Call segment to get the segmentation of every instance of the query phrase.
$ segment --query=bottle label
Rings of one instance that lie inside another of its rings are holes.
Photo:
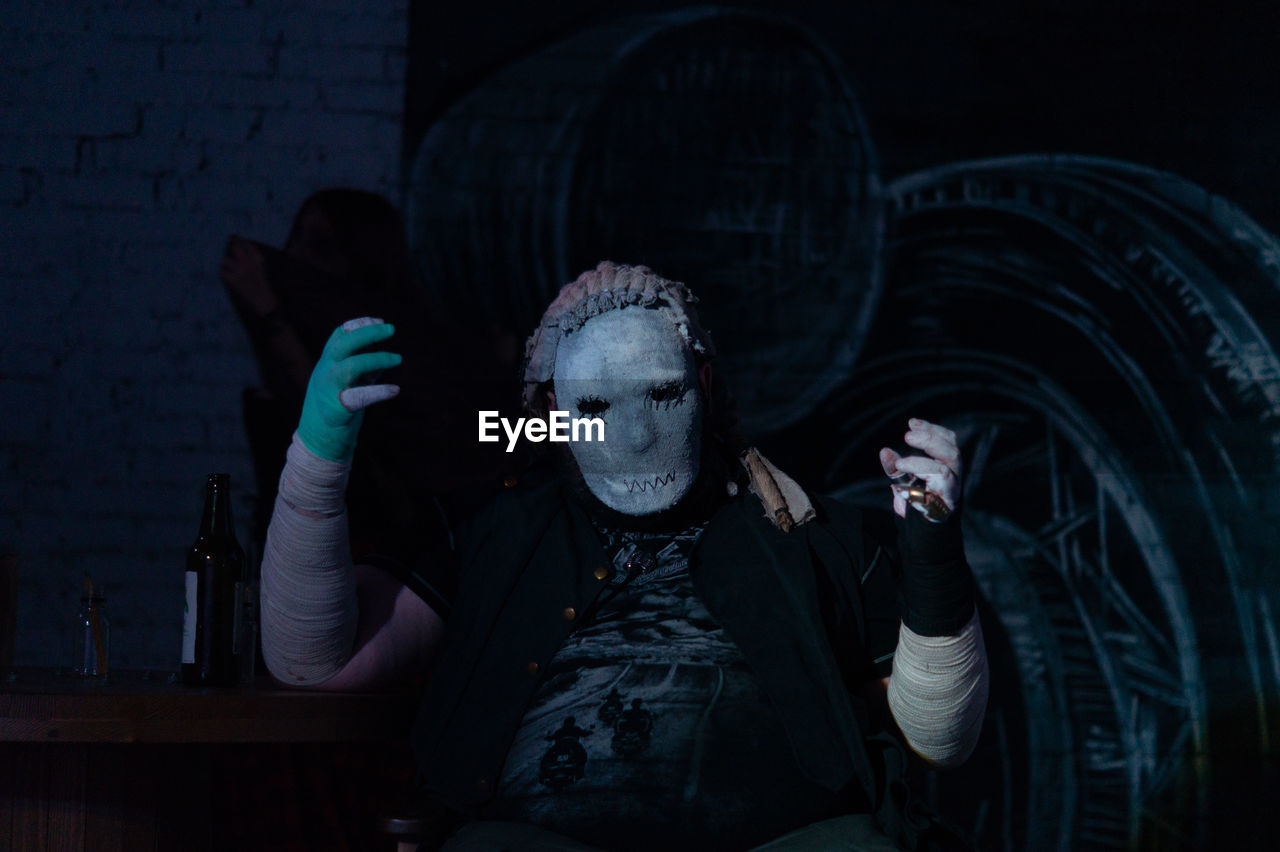
[[[195,663],[195,648],[198,605],[197,597],[198,583],[198,573],[194,571],[187,571],[185,575],[185,597],[182,642],[182,664],[189,664]]]

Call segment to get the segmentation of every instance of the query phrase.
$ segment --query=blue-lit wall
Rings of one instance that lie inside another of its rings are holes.
[[[69,665],[72,625],[85,572],[106,589],[112,622],[112,663],[121,667],[172,667],[179,645],[183,554],[197,526],[205,472],[230,471],[241,521],[248,517],[251,476],[240,406],[240,389],[258,381],[248,345],[216,274],[224,245],[232,232],[280,245],[301,200],[322,186],[349,185],[395,195],[399,172],[408,11],[404,2],[24,2],[7,5],[0,43],[0,397],[6,400],[0,419],[0,548],[20,555],[19,664]]]

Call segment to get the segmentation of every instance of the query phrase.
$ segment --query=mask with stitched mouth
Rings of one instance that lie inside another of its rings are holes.
[[[632,516],[650,515],[671,508],[690,490],[699,472],[702,423],[702,396],[693,353],[675,328],[656,311],[636,306],[603,313],[588,320],[580,329],[566,335],[560,343],[554,369],[555,405],[573,418],[599,418],[604,421],[604,441],[575,439],[569,446],[589,491],[613,510]]]

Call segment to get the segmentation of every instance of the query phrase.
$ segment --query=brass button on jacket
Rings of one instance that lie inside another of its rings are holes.
[[[600,564],[593,573],[596,580],[604,580],[608,575],[608,570],[606,566]]]
[[[576,617],[576,609],[573,607],[566,607],[563,611],[563,616],[564,620],[569,621],[573,621]]]
[[[540,670],[540,666],[539,663],[535,661],[532,661],[527,664],[527,669],[530,675],[537,675]]]

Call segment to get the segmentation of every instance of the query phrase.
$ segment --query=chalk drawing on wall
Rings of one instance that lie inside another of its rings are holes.
[[[407,208],[418,267],[443,304],[525,334],[559,285],[602,258],[645,263],[696,288],[745,415],[744,430],[781,449],[788,471],[807,484],[873,506],[885,502],[874,450],[910,416],[926,416],[957,428],[969,462],[966,534],[997,674],[980,751],[964,768],[924,779],[939,808],[991,850],[1203,846],[1211,826],[1213,790],[1230,788],[1221,757],[1225,735],[1267,750],[1280,699],[1280,647],[1274,623],[1280,544],[1259,533],[1280,508],[1280,244],[1234,205],[1170,174],[1126,163],[1068,155],[1021,156],[940,166],[880,186],[873,144],[845,73],[818,39],[782,20],[737,12],[703,9],[616,22],[580,34],[494,73],[429,128],[414,158]]]
[[[782,19],[733,11],[701,8],[603,25],[502,69],[448,110],[427,132],[415,156],[406,204],[415,259],[429,289],[446,305],[527,335],[559,286],[603,259],[643,264],[695,286],[749,431],[771,431],[797,419],[847,375],[871,321],[880,294],[883,194],[862,111],[837,61],[809,35]]]
[[[968,459],[966,529],[968,554],[1018,680],[1018,693],[993,700],[979,760],[939,778],[939,806],[978,832],[983,848],[1042,849],[1157,847],[1203,842],[1220,739],[1246,739],[1265,749],[1280,685],[1273,618],[1278,543],[1258,527],[1280,484],[1280,362],[1275,358],[1278,243],[1237,208],[1175,176],[1115,161],[1046,155],[955,164],[901,179],[890,186],[895,208],[886,293],[864,359],[844,386],[791,436],[800,441],[839,431],[839,447],[824,476],[827,488],[856,501],[877,504],[883,484],[868,466],[880,441],[911,414],[939,419],[958,429]],[[1001,781],[975,798],[983,783],[965,774],[999,765]]]

